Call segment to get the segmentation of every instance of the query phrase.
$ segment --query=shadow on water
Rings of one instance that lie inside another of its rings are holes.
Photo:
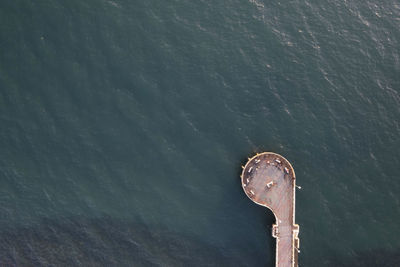
[[[325,266],[331,267],[335,266],[352,267],[377,267],[375,266],[384,267],[389,267],[400,266],[400,250],[394,251],[385,250],[381,249],[375,249],[377,250],[372,250],[357,252],[355,256],[350,258],[338,258],[330,259]]]
[[[232,266],[264,266],[258,255],[251,255],[251,251],[244,251],[245,257],[238,251],[228,252],[224,249],[207,244],[192,236],[187,236],[169,231],[160,227],[149,227],[144,224],[120,221],[109,217],[99,219],[67,218],[63,221],[45,219],[37,226],[7,229],[0,232],[0,266],[131,266]],[[249,260],[253,258],[256,262]]]

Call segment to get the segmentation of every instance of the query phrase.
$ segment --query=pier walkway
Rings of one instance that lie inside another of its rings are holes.
[[[299,240],[298,235],[299,231],[299,227],[295,222],[295,196],[296,182],[294,170],[289,162],[283,157],[275,153],[269,152],[265,152],[252,157],[244,166],[241,178],[243,189],[248,197],[254,202],[270,209],[275,216],[276,222],[272,228],[272,236],[276,238],[276,267],[297,267],[298,263],[297,258],[299,250]]]

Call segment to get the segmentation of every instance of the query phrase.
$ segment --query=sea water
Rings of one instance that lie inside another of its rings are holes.
[[[296,196],[296,221],[300,226],[300,266],[398,266],[400,262],[400,121],[400,4],[395,0],[375,1],[316,0],[274,1],[251,0],[201,1],[165,0],[9,1],[0,2],[0,266],[275,266],[275,240],[271,237],[272,213],[248,200],[241,188],[239,176],[247,157],[263,151],[280,153],[293,164],[300,187]]]

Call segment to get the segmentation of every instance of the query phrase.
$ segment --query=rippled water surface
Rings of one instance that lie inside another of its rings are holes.
[[[275,241],[271,236],[272,213],[250,202],[241,189],[239,175],[247,157],[261,151],[273,151],[283,155],[293,164],[301,190],[297,192],[296,220],[300,225],[301,252],[299,266],[400,266],[400,153],[400,3],[394,0],[376,1],[278,1],[238,0],[216,1],[150,0],[26,1],[17,0],[0,2],[0,266],[274,266]]]

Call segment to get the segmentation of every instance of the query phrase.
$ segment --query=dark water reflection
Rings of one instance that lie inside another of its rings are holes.
[[[120,221],[109,217],[105,217],[97,219],[73,218],[66,218],[62,221],[44,219],[41,224],[30,227],[15,228],[4,230],[0,233],[0,266],[133,266],[256,266],[264,266],[270,263],[259,261],[264,259],[258,255],[252,255],[251,248],[247,251],[228,251],[208,244],[195,237],[182,235],[159,227],[149,227],[144,224]]]
[[[340,257],[331,259],[327,262],[326,266],[332,267],[334,266],[355,267],[377,267],[375,266],[383,267],[389,267],[400,266],[400,250],[391,251],[387,250],[379,249],[374,250],[362,251],[356,252],[355,257],[341,258]]]

